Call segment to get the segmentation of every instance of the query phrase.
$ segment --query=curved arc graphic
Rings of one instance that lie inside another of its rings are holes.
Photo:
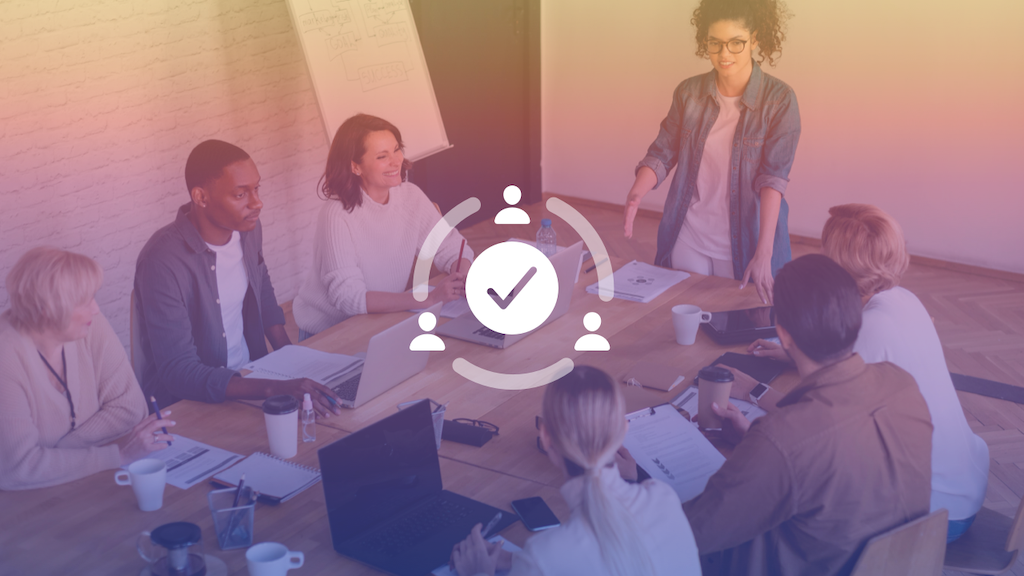
[[[555,363],[534,372],[519,374],[512,374],[493,372],[480,367],[461,357],[452,361],[452,369],[461,376],[478,384],[499,390],[523,390],[543,386],[558,379],[567,374],[574,368],[574,362],[569,358],[563,358]]]

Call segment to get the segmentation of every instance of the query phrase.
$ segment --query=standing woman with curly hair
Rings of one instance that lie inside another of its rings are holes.
[[[770,302],[774,275],[791,257],[787,223],[788,209],[784,196],[800,133],[800,122],[796,96],[787,84],[761,71],[760,65],[766,58],[772,66],[781,55],[785,23],[789,15],[782,0],[701,0],[690,21],[696,28],[697,56],[711,60],[713,71],[682,81],[674,92],[671,108],[646,156],[636,168],[636,179],[628,194],[625,211],[625,236],[631,238],[634,218],[642,198],[665,179],[674,166],[677,170],[670,186],[658,232],[655,264],[699,273],[737,279],[741,289],[752,281],[763,302]]]
[[[404,179],[411,165],[404,157],[404,148],[400,131],[388,121],[371,115],[358,114],[347,119],[339,128],[332,142],[320,190],[327,200],[316,221],[313,250],[313,267],[294,301],[293,308],[301,339],[320,332],[354,315],[418,309],[464,296],[465,277],[473,257],[473,251],[467,246],[460,265],[459,257],[462,235],[453,229],[437,248],[433,263],[446,274],[424,302],[417,302],[409,290],[413,265],[428,235],[441,216],[421,189]]]

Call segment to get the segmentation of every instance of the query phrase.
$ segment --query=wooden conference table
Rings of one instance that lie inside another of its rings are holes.
[[[637,362],[655,358],[661,363],[675,365],[689,378],[725,351],[743,351],[745,346],[718,346],[701,331],[692,347],[675,343],[670,308],[682,302],[715,311],[761,306],[752,286],[740,292],[737,281],[693,275],[646,305],[620,300],[604,302],[584,289],[597,279],[595,272],[581,273],[569,312],[504,351],[446,338],[446,351],[433,353],[425,370],[359,408],[318,422],[316,443],[300,443],[296,463],[318,467],[316,450],[396,411],[400,402],[425,398],[448,403],[446,418],[473,418],[498,425],[501,433],[481,448],[443,441],[440,451],[444,488],[509,511],[511,500],[541,495],[563,521],[569,511],[557,490],[563,478],[536,446],[535,416],[540,414],[543,387],[522,391],[499,391],[467,381],[452,370],[452,360],[461,356],[488,370],[521,373],[533,371],[569,356],[576,364],[600,367],[620,381]],[[131,488],[114,485],[112,470],[60,486],[20,492],[0,492],[3,526],[0,530],[0,574],[138,574],[146,564],[134,550],[138,533],[172,521],[190,521],[202,527],[204,552],[224,560],[230,574],[247,574],[243,550],[221,551],[217,545],[206,500],[207,483],[185,490],[167,486],[163,508],[154,512],[139,512]],[[280,506],[257,505],[254,542],[276,541],[305,554],[305,565],[296,574],[373,574],[378,572],[337,554],[332,548],[322,488],[316,485]],[[269,450],[261,410],[251,402],[228,402],[217,405],[183,401],[173,405],[174,432],[242,455]],[[365,350],[369,337],[410,316],[406,312],[355,317],[302,343],[318,350],[351,354]],[[592,311],[600,313],[603,322],[597,333],[609,340],[611,352],[574,352],[574,342],[586,332],[582,316]],[[644,388],[624,387],[629,411],[670,401],[682,388],[665,393]],[[507,539],[521,546],[530,535],[520,522],[501,533]],[[791,371],[772,383],[784,393],[796,384],[797,377]],[[612,257],[614,269],[627,262]]]

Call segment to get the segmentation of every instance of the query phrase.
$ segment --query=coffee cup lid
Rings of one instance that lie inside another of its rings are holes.
[[[160,526],[150,532],[150,537],[153,543],[170,550],[188,547],[199,543],[201,539],[201,528],[195,524],[187,522],[174,522]]]
[[[730,382],[734,381],[734,376],[732,372],[727,369],[720,366],[715,365],[703,368],[699,371],[698,376],[699,380],[703,380],[713,382]]]
[[[276,395],[266,399],[262,406],[263,410],[266,414],[276,415],[287,414],[298,410],[299,403],[292,395]]]

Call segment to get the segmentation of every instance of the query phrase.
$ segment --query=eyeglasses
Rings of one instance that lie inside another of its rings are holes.
[[[489,431],[494,435],[498,435],[499,431],[499,427],[491,423],[485,421],[466,418],[455,418],[453,422],[470,425],[483,428]]]
[[[729,52],[733,54],[737,54],[743,51],[748,40],[741,40],[735,39],[729,41],[726,43],[716,40],[709,40],[705,41],[706,49],[709,54],[717,54],[722,51],[723,45],[727,45]]]

